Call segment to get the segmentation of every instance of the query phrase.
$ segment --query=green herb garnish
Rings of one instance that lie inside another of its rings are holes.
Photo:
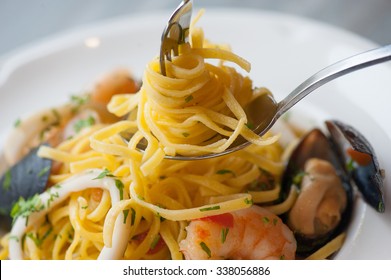
[[[150,247],[151,250],[155,249],[155,248],[160,240],[160,238],[161,238],[159,234],[154,238],[154,239],[151,244]]]
[[[262,218],[262,220],[264,224],[268,224],[270,221],[270,219],[269,218],[265,216],[265,217]]]
[[[57,192],[51,193],[49,188],[48,192],[50,196],[48,200],[47,201],[47,208],[49,208],[51,203],[55,200],[54,199],[59,197],[59,194]]]
[[[94,117],[90,116],[88,118],[79,120],[74,124],[74,129],[76,133],[80,132],[83,128],[89,127],[95,124],[95,120]]]
[[[31,214],[35,212],[38,212],[44,209],[44,205],[43,205],[39,195],[35,193],[35,195],[26,200],[22,197],[19,198],[19,199],[13,206],[10,214],[13,219],[13,223],[19,217],[26,218],[26,226],[28,223],[28,219]]]
[[[245,204],[252,205],[253,204],[253,200],[248,198],[245,198],[244,200]]]
[[[309,174],[308,173],[303,171],[298,172],[293,178],[291,182],[297,186],[301,186],[300,185],[305,175]]]
[[[18,237],[14,235],[10,235],[8,238],[10,241],[12,239],[16,241],[17,242],[19,242],[19,238]]]
[[[21,124],[21,119],[17,119],[14,123],[14,127],[16,128],[20,126]]]
[[[52,112],[55,118],[55,121],[50,125],[55,126],[56,126],[60,125],[61,117],[59,113],[56,109],[52,109]]]
[[[349,160],[346,164],[346,168],[348,172],[350,172],[354,171],[355,167],[355,163],[353,159],[349,159]]]
[[[203,212],[208,211],[216,210],[220,209],[220,206],[218,205],[214,206],[213,206],[199,209],[199,211]]]
[[[235,171],[234,173],[232,170],[226,169],[222,169],[220,170],[219,170],[215,173],[221,175],[227,174],[231,174],[236,177]]]
[[[117,179],[115,179],[115,184],[120,193],[120,200],[123,200],[124,198],[123,194],[124,186],[124,185],[121,180]]]
[[[211,251],[207,245],[205,244],[207,243],[201,242],[200,245],[203,251],[207,254],[210,259],[211,256]]]
[[[4,191],[8,191],[10,189],[12,177],[11,175],[11,171],[9,169],[4,175],[4,179],[2,187]]]
[[[131,225],[133,226],[135,222],[136,215],[136,211],[132,208],[130,209],[131,211]]]
[[[255,128],[253,123],[247,123],[245,124],[247,127],[248,128],[251,130],[253,130]]]
[[[93,180],[102,179],[106,177],[113,177],[115,176],[111,174],[109,170],[105,168],[97,177],[93,178]]]
[[[123,210],[124,220],[123,218],[123,223],[126,224],[126,221],[129,213],[129,209],[125,210]]]
[[[229,229],[230,228],[223,228],[221,232],[221,242],[224,243],[225,243],[227,235],[228,235]]]
[[[190,135],[190,134],[186,132],[184,132],[181,134],[185,137],[191,136]]]
[[[83,95],[85,96],[77,95],[71,95],[71,101],[76,107],[74,109],[76,112],[79,108],[79,107],[85,104],[89,101],[90,97],[89,95]]]
[[[187,103],[191,101],[191,99],[192,101],[194,97],[192,95],[188,95],[185,99],[186,104]]]
[[[44,234],[41,238],[37,232],[36,234],[29,232],[31,233],[26,234],[27,237],[33,240],[35,244],[37,247],[41,247],[41,246],[47,237],[52,233],[53,229],[51,226]]]
[[[38,178],[42,177],[44,175],[49,171],[51,167],[49,166],[47,166],[41,170],[37,175]]]

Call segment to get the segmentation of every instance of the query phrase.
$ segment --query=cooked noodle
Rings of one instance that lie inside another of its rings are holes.
[[[297,195],[294,187],[286,201],[276,205],[269,205],[278,200],[280,191],[280,177],[284,168],[283,149],[277,142],[277,136],[269,134],[261,138],[247,127],[248,121],[243,107],[259,94],[271,94],[264,88],[254,90],[251,80],[225,64],[227,60],[249,72],[250,64],[224,47],[213,46],[204,40],[202,31],[193,26],[192,44],[183,45],[177,58],[166,62],[167,76],[161,75],[158,58],[153,59],[145,69],[142,88],[135,94],[115,95],[108,105],[108,111],[124,119],[111,124],[96,124],[70,139],[66,140],[56,147],[41,147],[38,155],[61,163],[59,170],[50,176],[51,188],[38,196],[37,202],[42,209],[26,217],[20,217],[16,220],[10,233],[2,238],[0,258],[25,259],[183,259],[178,243],[186,237],[185,227],[189,221],[208,216],[226,213],[250,207],[253,203],[267,204],[269,209],[279,215],[289,210]],[[254,144],[245,150],[217,158],[199,161],[172,161],[164,159],[165,155],[196,155],[221,152],[228,148],[239,135]],[[265,190],[253,190],[249,187],[260,177],[261,172],[266,172],[275,178],[273,186]],[[141,141],[147,141],[146,152],[140,152],[136,146]],[[131,133],[132,137],[125,142],[120,136],[121,132]],[[211,64],[207,59],[218,59],[218,64]]]

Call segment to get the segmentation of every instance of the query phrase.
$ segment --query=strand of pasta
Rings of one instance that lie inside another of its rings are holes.
[[[264,206],[264,208],[272,212],[277,215],[280,215],[289,211],[295,202],[298,195],[298,189],[295,187],[297,186],[292,185],[292,186],[289,193],[287,198],[282,202],[278,204],[276,204],[269,206]]]
[[[327,243],[322,247],[318,250],[306,258],[306,260],[317,260],[326,259],[336,252],[341,248],[346,237],[346,233],[344,232],[335,237],[334,239]]]
[[[62,186],[54,190],[51,189],[39,195],[41,203],[44,207],[39,212],[35,212],[30,215],[28,219],[29,224],[27,225],[26,217],[21,217],[17,218],[11,231],[11,236],[15,237],[9,240],[10,256],[13,259],[23,259],[23,253],[21,241],[24,233],[33,225],[41,219],[54,207],[63,201],[72,193],[89,188],[106,188],[110,193],[112,204],[120,200],[120,195],[115,183],[114,179],[107,177],[99,179],[96,179],[101,172],[96,170],[92,170],[88,172],[74,177],[66,182],[63,182]],[[108,246],[104,247],[100,253],[100,257],[105,258],[118,258],[122,256],[126,240],[120,237],[120,236],[128,231],[126,226],[119,217],[115,223],[115,224],[115,228],[111,237],[115,245],[112,249]]]
[[[153,204],[146,201],[144,195],[137,192],[138,187],[142,189],[143,184],[141,183],[142,179],[139,169],[135,165],[135,163],[131,163],[131,169],[133,176],[133,181],[130,186],[130,194],[132,198],[138,204],[148,209],[154,213],[166,219],[174,221],[187,220],[191,220],[196,219],[210,215],[215,215],[219,214],[233,211],[245,208],[251,206],[251,195],[243,193],[244,194],[238,193],[234,199],[227,201],[222,202],[218,204],[214,204],[191,208],[187,209],[175,210],[165,209]]]

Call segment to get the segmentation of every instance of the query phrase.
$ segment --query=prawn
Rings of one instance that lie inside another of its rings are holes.
[[[187,237],[180,242],[180,248],[186,259],[274,259],[294,259],[296,250],[296,241],[292,232],[282,221],[279,217],[264,208],[257,206],[252,207],[224,214],[193,220],[189,224],[186,229],[187,233]]]

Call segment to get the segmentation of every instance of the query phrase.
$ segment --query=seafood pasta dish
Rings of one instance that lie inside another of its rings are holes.
[[[317,128],[304,132],[283,119],[262,138],[253,132],[253,123],[246,113],[246,106],[256,97],[273,94],[265,87],[253,84],[250,75],[251,63],[233,52],[229,46],[216,44],[206,39],[203,30],[196,26],[199,15],[190,27],[190,42],[180,45],[179,55],[165,61],[166,75],[161,74],[159,57],[152,58],[147,64],[141,81],[131,74],[131,69],[116,69],[97,81],[86,94],[72,95],[68,103],[41,111],[25,119],[18,120],[9,134],[4,149],[5,168],[0,177],[0,219],[6,230],[0,241],[0,259],[167,259],[180,260],[203,259],[330,259],[342,247],[349,222],[357,189],[369,204],[379,212],[384,212],[382,171],[378,164],[374,151],[364,136],[349,125],[336,120],[325,121],[327,132]],[[189,156],[223,152],[235,142],[243,138],[251,143],[247,148],[223,156],[195,161],[175,160],[166,157],[178,155]]]

